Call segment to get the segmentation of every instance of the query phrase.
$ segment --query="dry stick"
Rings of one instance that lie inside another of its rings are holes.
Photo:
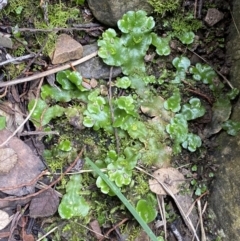
[[[166,221],[166,217],[165,213],[166,215],[165,209],[164,200],[162,195],[157,195],[157,199],[160,212],[161,216],[163,221],[164,229],[165,240],[167,240],[167,230]]]
[[[2,87],[9,86],[13,85],[30,81],[35,80],[39,78],[42,78],[49,75],[56,73],[60,71],[65,70],[72,67],[70,65],[75,66],[87,61],[92,58],[96,56],[98,52],[96,51],[78,60],[71,62],[71,64],[67,64],[51,69],[44,72],[39,73],[28,77],[16,79],[14,80],[2,83],[0,83],[0,88]]]
[[[8,200],[10,201],[21,200],[36,196],[50,188],[59,182],[67,173],[71,171],[71,170],[76,164],[79,159],[82,155],[85,148],[84,146],[74,161],[66,170],[61,176],[47,186],[45,187],[47,188],[42,189],[37,192],[21,197],[13,198],[0,198],[0,202],[1,200],[5,201]]]
[[[28,132],[24,132],[20,134],[19,135],[19,136],[23,136],[38,135],[42,136],[49,135],[59,135],[59,132],[55,131],[45,131],[47,132],[41,131],[26,131]]]
[[[186,215],[189,216],[192,211],[192,210],[194,207],[197,201],[199,200],[204,196],[210,193],[209,192],[209,191],[204,192],[206,193],[201,194],[201,196],[200,196],[193,202]]]
[[[203,225],[202,214],[201,200],[199,199],[197,202],[199,214],[200,221],[201,233],[201,241],[206,241],[206,237]]]
[[[207,208],[207,201],[204,205],[202,212],[202,216],[204,214]],[[199,223],[199,219],[198,222],[196,226],[196,229],[198,229]],[[194,241],[194,237],[193,236],[192,241]]]
[[[109,239],[107,236],[97,232],[92,229],[87,227],[87,226],[80,224],[82,223],[77,223],[78,225],[90,231],[91,232],[92,232],[100,236],[101,234],[101,236],[107,238],[105,239]],[[73,220],[72,222],[74,222]]]
[[[197,7],[198,3],[196,2],[199,0],[195,0],[194,7],[194,18],[196,18],[196,14],[197,16],[196,12],[197,14]]]
[[[209,97],[202,93],[192,89],[188,88],[186,90],[200,96],[206,99],[211,106],[213,105],[213,104]]]
[[[35,101],[32,109],[29,113],[27,117],[25,119],[12,134],[13,135],[10,135],[1,145],[0,143],[0,147],[2,147],[6,144],[7,144],[10,139],[14,137],[17,133],[24,125],[30,118],[34,111],[37,105],[40,92],[41,87],[43,82],[43,78],[41,78],[39,85],[37,89],[37,93]]]
[[[112,77],[112,73],[113,67],[110,68],[109,83],[109,96],[108,101],[109,99],[109,105],[111,113],[112,124],[113,122],[114,124],[114,116],[112,104],[112,91],[111,87],[112,81],[111,83]],[[117,153],[119,154],[120,150],[120,145],[117,132],[116,128],[114,128],[114,130],[116,142]]]
[[[55,227],[48,232],[38,239],[35,241],[40,241],[56,230],[58,227],[57,225],[56,227]]]
[[[191,50],[188,48],[187,48],[190,52],[194,54],[201,59],[210,66],[211,66],[216,73],[224,79],[231,89],[232,89],[234,88],[230,82],[225,76],[220,73],[222,72],[220,72],[214,67],[206,60],[195,52]]]
[[[119,226],[126,222],[127,220],[128,222],[128,218],[126,218],[124,219],[117,224],[112,228],[109,230],[108,231],[105,235],[106,236],[107,236],[114,230]],[[98,241],[102,241],[105,239],[103,238],[107,238],[105,237],[102,238]]]
[[[230,11],[230,12],[234,25],[239,36],[240,38],[240,33],[234,18],[231,10]]]
[[[77,30],[82,31],[89,32],[101,29],[103,27],[99,26],[97,27],[92,27],[89,29],[85,27],[84,29],[84,27],[80,28],[76,27],[63,28],[59,28],[45,29],[36,29],[26,28],[22,28],[16,29],[20,32],[27,32],[25,31],[30,32],[50,32],[67,31]]]
[[[35,56],[35,54],[29,54],[27,55],[18,57],[9,59],[5,61],[1,62],[0,61],[0,66],[2,66],[15,61],[20,61],[31,58]]]
[[[207,201],[204,206],[202,212],[202,216],[205,212],[207,207]],[[197,230],[200,222],[199,219],[196,226],[196,230]],[[192,241],[194,241],[194,237],[193,236]]]
[[[198,241],[200,241],[198,237],[195,229],[189,217],[186,215],[181,206],[175,197],[175,196],[172,192],[164,183],[160,181],[155,177],[147,172],[141,168],[137,167],[134,167],[149,176],[155,179],[162,187],[167,194],[171,196],[178,208],[180,212],[185,223],[196,239]]]
[[[2,98],[6,96],[8,88],[8,85],[5,89],[3,94],[1,96],[0,94],[0,98]]]
[[[199,0],[198,9],[198,16],[197,16],[200,20],[201,16],[202,9],[203,1],[202,0]]]

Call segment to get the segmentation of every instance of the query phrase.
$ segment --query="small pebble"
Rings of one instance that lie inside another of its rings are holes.
[[[1,10],[7,5],[8,1],[9,0],[0,0],[0,10]]]

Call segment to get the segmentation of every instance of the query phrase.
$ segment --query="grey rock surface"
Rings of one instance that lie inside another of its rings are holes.
[[[115,0],[88,0],[88,4],[93,14],[97,20],[106,25],[111,26],[116,26],[119,19],[121,19],[122,15],[131,10],[134,11],[140,10],[144,10],[149,13],[153,12],[152,11],[152,7],[148,4],[147,0],[130,0],[132,1],[126,0],[117,1]]]
[[[11,37],[5,34],[0,32],[0,46],[3,47],[12,49],[13,45],[12,39],[10,38]]]
[[[240,137],[239,133],[236,137],[229,137],[226,133],[222,133],[217,140],[219,145],[214,154],[216,161],[220,166],[217,174],[215,180],[212,185],[212,189],[210,195],[210,207],[214,212],[216,216],[215,224],[220,231],[221,229],[226,236],[221,240],[228,241],[236,241],[240,240]],[[231,82],[235,88],[240,88],[240,38],[233,23],[230,28],[229,40],[227,47],[228,57],[232,59],[231,76]],[[240,28],[240,0],[233,0],[233,17],[239,30]],[[231,119],[236,121],[240,121],[240,97],[234,107]]]
[[[1,0],[0,3],[0,10],[4,8],[8,3],[8,0]]]
[[[110,67],[103,62],[100,57],[95,57],[75,67],[81,74],[84,78],[85,78],[92,79],[90,78],[99,79],[108,79],[109,77],[110,71]],[[83,46],[83,57],[92,53],[98,50],[97,44],[93,44],[89,45]],[[112,77],[115,77],[121,74],[121,68],[115,67],[113,68]]]

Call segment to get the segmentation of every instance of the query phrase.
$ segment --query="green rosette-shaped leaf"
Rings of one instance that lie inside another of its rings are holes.
[[[144,221],[147,223],[149,223],[151,222],[156,218],[157,214],[156,208],[154,207],[145,200],[142,199],[138,201],[136,208],[136,210]]]
[[[39,99],[38,102],[37,100],[31,100],[28,105],[28,109],[30,112],[36,102],[34,101],[37,101],[37,103],[36,108],[35,108],[31,117],[31,121],[33,122],[36,127],[41,127],[46,125],[54,118],[59,117],[63,115],[66,109],[58,105],[55,105],[51,107],[48,106],[44,100]]]
[[[59,215],[64,219],[69,219],[76,216],[85,217],[88,213],[90,208],[84,198],[79,195],[79,193],[81,186],[81,182],[82,180],[81,175],[77,174],[78,175],[72,175],[66,187],[66,193],[63,197],[61,202],[58,208]]]
[[[72,147],[71,141],[69,140],[64,140],[60,141],[60,142],[58,146],[58,148],[62,151],[68,152],[71,151]]]
[[[67,90],[72,90],[76,88],[76,87],[73,83],[69,81],[68,77],[67,77],[70,72],[70,70],[65,70],[67,71],[61,71],[56,74],[56,81],[61,85],[62,89]]]
[[[213,85],[213,80],[216,76],[216,74],[214,70],[208,65],[204,65],[200,63],[197,63],[195,67],[190,68],[190,73],[194,74],[193,75],[193,78],[198,81],[202,81],[205,84]]]
[[[173,82],[171,83],[179,83],[183,80],[185,80],[186,76],[186,72],[187,72],[190,65],[190,60],[188,58],[181,56],[182,57],[177,57],[173,59],[172,63],[177,70],[176,74],[175,75],[175,79],[171,81]]]
[[[126,34],[121,37],[123,43],[127,50],[128,51],[123,53],[124,57],[124,60],[121,67],[124,74],[128,75],[135,74],[144,73],[145,71],[144,57],[152,41],[152,38],[150,34],[142,35],[142,34],[137,37],[129,34]]]
[[[125,148],[124,153],[125,157],[117,157],[116,153],[115,151],[111,151],[108,153],[108,157],[106,158],[105,162],[109,163],[107,167],[109,179],[115,182],[118,187],[122,187],[124,185],[129,185],[131,181],[132,173],[132,171],[136,165],[137,161],[140,156],[140,154],[133,149],[129,147]]]
[[[80,73],[76,71],[65,70],[57,73],[56,78],[57,82],[61,85],[64,90],[72,90],[76,89],[76,87],[81,91],[87,91],[89,90],[84,87],[83,88],[82,81],[82,77]]]
[[[172,146],[173,153],[177,154],[181,152],[182,148],[181,147],[181,143],[182,143],[186,140],[188,133],[188,126],[187,121],[183,115],[179,114],[177,114],[166,127],[166,130],[167,132],[170,136],[173,141],[173,148]]]
[[[116,85],[118,88],[126,89],[131,86],[131,80],[127,77],[125,76],[121,78],[117,78]]]
[[[169,44],[170,39],[169,37],[167,38],[162,38],[158,37],[155,33],[150,34],[152,35],[152,46],[153,44],[156,48],[156,51],[158,55],[162,56],[166,56],[170,54],[171,50]]]
[[[201,105],[201,101],[197,98],[192,98],[189,100],[189,104],[187,104],[183,105],[181,112],[185,117],[188,120],[192,120],[200,117],[204,115],[205,113],[205,108]]]
[[[101,129],[99,128],[104,128],[105,130],[110,131],[112,130],[111,125],[110,108],[108,104],[104,98],[100,96],[98,96],[99,92],[97,91],[93,91],[88,97],[89,102],[87,106],[87,109],[83,112],[84,116],[83,125],[87,127],[93,127],[95,131]]]
[[[239,94],[239,89],[235,88],[233,88],[229,93],[228,91],[227,96],[230,100],[234,100]]]
[[[120,30],[124,33],[133,33],[131,32],[138,33],[147,33],[151,31],[155,25],[155,21],[154,21],[153,17],[147,17],[147,13],[145,11],[141,10],[137,11],[130,11],[123,15],[122,19],[117,22],[119,23],[117,23]]]
[[[232,121],[233,120],[229,120],[225,122],[222,125],[223,129],[226,130],[229,135],[236,136],[240,130],[240,122]]]
[[[202,142],[200,137],[192,133],[190,133],[187,135],[187,139],[182,143],[182,146],[186,149],[187,149],[191,152],[197,151],[195,150],[202,145]]]
[[[127,114],[134,116],[136,116],[137,115],[136,110],[135,112],[136,106],[134,104],[134,98],[133,100],[132,96],[122,96],[118,98],[115,102],[119,109],[125,110]]]
[[[184,44],[190,44],[194,42],[195,34],[191,31],[189,32],[183,32],[179,35],[178,36],[179,40]]]
[[[175,90],[173,93],[173,95],[164,102],[164,108],[167,110],[171,110],[171,111],[176,113],[177,112],[181,109],[181,104],[180,106],[181,98],[179,90]]]
[[[120,66],[124,63],[124,59],[127,53],[127,51],[125,47],[124,47],[121,39],[117,37],[117,35],[114,29],[109,29],[105,31],[102,36],[102,39],[98,40],[98,46],[100,47],[98,53],[98,55],[102,58],[105,63],[111,66]]]

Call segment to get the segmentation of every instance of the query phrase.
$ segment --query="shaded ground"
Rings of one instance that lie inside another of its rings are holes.
[[[70,119],[62,118],[51,123],[53,130],[59,132],[61,137],[55,136],[50,142],[45,138],[19,136],[23,141],[30,146],[48,167],[49,175],[41,179],[41,183],[50,184],[62,193],[45,193],[43,200],[37,200],[35,206],[33,201],[28,208],[29,199],[24,198],[3,204],[1,208],[10,209],[16,220],[12,230],[8,229],[1,233],[2,237],[8,237],[12,235],[12,240],[35,240],[47,231],[45,223],[49,221],[51,229],[59,225],[63,229],[72,231],[60,232],[61,237],[56,238],[56,234],[49,235],[47,240],[82,240],[79,236],[83,235],[85,241],[94,239],[85,229],[79,231],[78,222],[62,220],[56,214],[50,222],[45,213],[55,213],[58,205],[57,196],[61,197],[65,192],[66,183],[69,178],[62,178],[54,172],[63,172],[75,166],[76,171],[81,170],[82,162],[78,162],[79,166],[69,165],[77,155],[67,157],[68,164],[62,161],[61,154],[56,150],[51,154],[56,155],[57,163],[49,162],[42,155],[44,149],[53,149],[65,137],[71,132],[70,138],[78,152],[85,144],[89,153],[97,154],[109,146],[114,146],[112,137],[102,138],[106,134],[93,132],[93,138],[89,140],[89,133],[82,131],[78,124],[68,125]],[[162,65],[166,66],[170,71],[174,69],[170,62],[178,55],[185,54],[193,64],[200,62],[210,64],[219,75],[228,76],[231,63],[225,57],[225,41],[231,16],[228,10],[228,3],[216,1],[204,1],[204,4],[196,14],[202,21],[203,27],[196,31],[197,41],[188,48],[175,39],[171,43],[171,56],[161,59],[154,55],[154,50],[150,49],[146,59],[149,73],[154,75],[158,78],[162,73]],[[180,88],[184,96],[182,101],[186,101],[192,96],[198,97],[203,102],[207,113],[202,117],[189,123],[192,132],[200,135],[203,141],[203,145],[198,151],[193,153],[183,150],[179,156],[173,158],[172,165],[180,170],[189,181],[190,185],[185,188],[191,193],[194,200],[206,192],[218,166],[214,161],[213,152],[216,148],[215,141],[218,136],[214,135],[220,131],[219,127],[211,124],[213,113],[212,106],[215,98],[209,88],[203,84],[192,86],[187,83]],[[19,28],[28,28],[27,32],[22,29],[20,39],[17,35],[12,50],[2,48],[2,60],[6,59],[7,52],[14,56],[21,56],[39,50],[38,55],[32,60],[27,60],[23,64],[5,65],[2,69],[2,81],[12,80],[18,77],[25,77],[38,71],[42,72],[52,67],[50,59],[47,55],[56,37],[55,33],[46,34],[41,32],[35,33],[34,28],[40,29],[42,19],[48,17],[43,8],[43,13],[39,15],[36,9],[38,22],[34,24],[32,19],[27,17],[27,12],[22,19],[21,13],[11,20],[10,14],[14,15],[18,13],[11,12],[7,15],[3,15],[0,28],[5,34],[11,33],[17,23]],[[128,223],[124,228],[117,227],[111,233],[111,240],[126,240],[125,236],[135,232],[133,236],[140,232],[138,228],[132,226],[136,225],[134,221],[128,221],[124,218],[132,219],[117,199],[101,194],[96,187],[93,177],[89,174],[85,178],[92,186],[83,185],[83,196],[93,192],[97,197],[93,208],[98,214],[98,220],[102,218],[106,220],[99,231],[98,225],[90,227],[94,230],[104,234],[114,226],[122,221]],[[12,86],[7,89],[1,88],[2,101],[9,101],[14,105],[19,105],[22,113],[27,113],[29,100],[37,91],[37,84],[31,83],[24,83]],[[184,222],[172,198],[168,196],[165,200],[167,212],[168,232],[168,240],[174,241],[176,238],[173,233],[174,228],[169,225],[174,224],[186,240],[191,240],[189,231]],[[84,45],[96,42],[102,32],[107,27],[100,25],[93,28],[91,24],[85,31],[67,30],[63,32],[70,34],[78,41]],[[161,36],[166,32],[173,31],[170,21],[171,14],[164,17],[158,15],[154,16],[156,23],[155,32]],[[219,9],[223,14],[223,19],[212,26],[207,25],[203,20],[210,7]],[[68,25],[79,21],[96,22],[88,12],[87,4],[78,8],[81,14],[77,15],[78,21],[66,15]],[[219,236],[214,228],[205,227],[210,240],[215,240]],[[194,9],[194,3],[190,1],[184,1],[183,13]],[[35,131],[35,127],[31,121],[24,126],[25,131]],[[165,98],[169,97],[170,91],[167,87],[159,87],[155,86],[157,93],[166,88],[166,94]],[[133,173],[134,183],[141,183],[138,173]],[[203,216],[204,222],[210,221],[210,216],[207,210]],[[24,194],[8,193],[12,195],[22,196],[32,192],[26,189]],[[152,223],[151,227],[156,233],[162,234],[163,228],[156,230]],[[220,77],[221,81],[226,83],[225,93],[230,89],[225,80]],[[29,220],[38,217],[32,227]],[[70,105],[78,105],[80,102],[73,100]],[[91,221],[86,219],[82,223],[87,226]],[[57,7],[58,3],[53,1],[49,5]],[[39,167],[36,177],[40,174],[43,167]],[[11,106],[6,109],[12,114],[13,107]],[[127,187],[123,192],[130,197]],[[2,198],[9,196],[5,193],[1,192]],[[16,205],[22,205],[22,213]],[[104,140],[100,147],[95,144]],[[47,203],[51,203],[50,208],[46,210]],[[102,81],[101,84],[107,88],[106,82]],[[148,172],[152,171],[152,167],[147,166]],[[23,45],[25,40],[29,42],[27,46]],[[142,240],[148,240],[142,233]],[[60,107],[64,107],[70,104],[64,103]],[[80,140],[78,136],[80,130],[82,134]],[[205,202],[205,196],[202,200],[202,207]],[[36,186],[36,192],[41,187]],[[46,41],[47,37],[53,42]],[[120,94],[114,92],[112,96]],[[52,16],[55,11],[51,10]],[[143,180],[147,182],[146,176]],[[61,27],[65,28],[65,23]],[[44,79],[45,82],[50,80]]]

